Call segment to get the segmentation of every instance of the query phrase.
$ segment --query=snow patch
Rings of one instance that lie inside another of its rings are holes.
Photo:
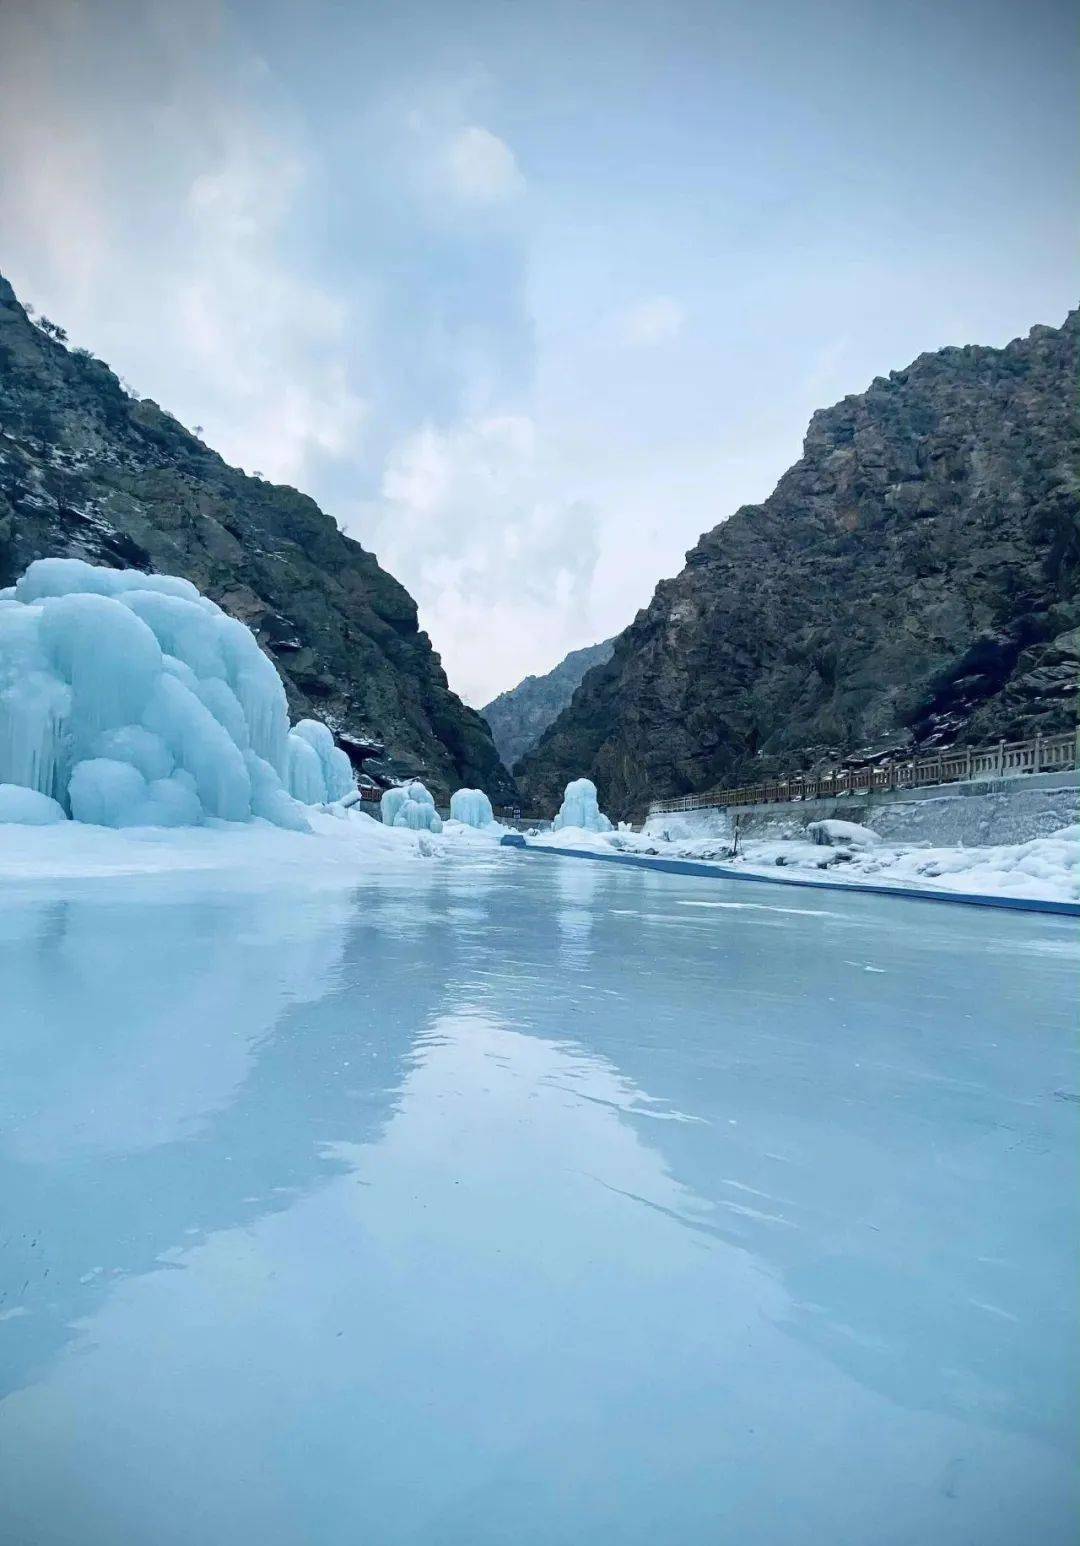
[[[774,877],[778,871],[836,882],[858,882],[1051,900],[1080,901],[1080,825],[1069,826],[1047,836],[1016,844],[976,846],[934,846],[898,843],[883,839],[856,846],[846,834],[841,846],[822,845],[805,836],[739,840],[738,852],[708,836],[666,837],[651,822],[643,832],[596,832],[574,827],[529,837],[529,846],[571,847],[596,852],[692,860]],[[828,823],[833,826],[856,827],[857,823]]]
[[[877,845],[881,840],[879,834],[867,827],[858,823],[837,819],[825,819],[808,823],[806,830],[811,836],[813,842],[822,846],[835,846],[848,845],[862,848]]]

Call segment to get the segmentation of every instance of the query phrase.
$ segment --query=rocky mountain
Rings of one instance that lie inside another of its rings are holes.
[[[832,764],[848,758],[1072,729],[1080,654],[1080,441],[1076,413],[1080,319],[1073,312],[1060,329],[1040,325],[1002,349],[968,346],[931,353],[812,418],[801,457],[762,505],[746,506],[702,537],[677,577],[660,583],[651,603],[617,639],[611,661],[594,671],[522,764],[517,779],[529,804],[552,809],[569,776],[592,776],[612,816],[641,812],[652,799]]]
[[[609,640],[571,652],[549,672],[541,676],[529,675],[516,686],[500,694],[481,710],[491,729],[496,748],[505,766],[512,769],[517,762],[537,741],[542,733],[570,702],[583,677],[594,665],[603,664],[610,658],[615,641]]]
[[[452,693],[410,596],[359,543],[344,535],[309,497],[234,469],[153,402],[131,397],[106,365],[84,351],[66,348],[59,328],[32,322],[8,283],[0,276],[0,588],[11,583],[33,558],[75,555],[95,563],[182,575],[251,627],[283,677],[293,716],[313,715],[325,721],[356,761],[385,776],[417,773],[441,796],[463,784],[483,787],[497,804],[515,796],[483,718]]]

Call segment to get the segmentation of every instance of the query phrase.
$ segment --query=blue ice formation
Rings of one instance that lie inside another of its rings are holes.
[[[328,728],[320,722],[312,719],[303,719],[297,723],[289,734],[289,788],[294,797],[306,803],[320,803],[338,801],[353,789],[355,783],[352,766],[346,754],[337,747]]]
[[[492,806],[487,794],[478,789],[462,788],[451,794],[450,815],[452,819],[474,828],[483,829],[496,824]]]
[[[381,819],[386,826],[438,833],[442,831],[442,822],[435,808],[433,796],[421,782],[414,780],[409,783],[392,787],[384,792],[380,801]]]
[[[412,830],[439,833],[443,830],[442,821],[433,805],[409,799],[405,801],[396,814],[393,824],[395,828],[407,828]]]
[[[553,830],[568,828],[579,828],[592,832],[606,832],[612,830],[612,822],[599,810],[596,786],[588,778],[579,778],[568,783],[565,789],[562,805],[552,824]]]
[[[97,567],[75,559],[43,559],[32,564],[15,586],[0,592],[0,784],[38,793],[75,820],[109,826],[188,826],[213,818],[244,822],[259,817],[285,828],[309,829],[301,805],[335,800],[352,787],[351,769],[325,726],[306,719],[290,731],[284,687],[273,663],[263,654],[250,630],[181,578]],[[5,797],[0,802],[0,820],[40,820],[43,807]]]

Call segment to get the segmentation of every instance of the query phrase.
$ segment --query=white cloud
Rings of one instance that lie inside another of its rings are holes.
[[[352,447],[364,418],[365,404],[350,388],[342,349],[349,322],[348,309],[321,288],[307,283],[274,258],[275,242],[305,181],[306,171],[296,152],[239,121],[222,138],[215,163],[192,180],[186,210],[191,243],[183,270],[177,274],[177,317],[184,353],[213,386],[202,415],[205,424],[222,415],[213,429],[216,446],[232,459],[275,480],[298,481],[313,454],[343,455]]]
[[[681,333],[686,319],[686,314],[682,305],[669,296],[662,295],[640,301],[624,313],[619,320],[619,331],[624,342],[632,346],[651,347],[674,339]]]
[[[82,7],[41,0],[12,18],[14,47],[0,51],[0,137],[4,147],[5,270],[21,295],[63,323],[75,343],[87,345],[184,422],[204,425],[206,439],[228,459],[273,478],[302,483],[314,459],[344,453],[358,432],[365,407],[349,381],[348,348],[356,324],[335,295],[305,278],[289,248],[310,178],[300,132],[278,105],[264,99],[266,63],[247,52],[222,47],[210,62],[205,39],[220,36],[221,18],[215,0],[196,0],[182,9],[118,0],[103,26]],[[156,62],[153,83],[130,70],[128,51]],[[102,106],[123,100],[123,114]]]
[[[472,125],[460,129],[450,138],[445,151],[445,168],[450,184],[458,195],[468,201],[480,204],[496,203],[519,194],[525,188],[525,181],[512,150],[502,139],[484,127]]]
[[[359,513],[355,531],[417,598],[422,621],[443,654],[452,685],[478,706],[526,673],[551,666],[571,647],[591,642],[589,601],[598,553],[596,512],[556,491],[562,483],[532,419],[522,414],[490,414],[446,430],[428,424],[399,443],[386,462],[380,503]]]

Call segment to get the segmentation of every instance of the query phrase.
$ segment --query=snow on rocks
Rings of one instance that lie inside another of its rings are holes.
[[[881,842],[879,834],[867,827],[858,823],[836,819],[825,819],[808,823],[806,829],[815,845],[835,847],[839,846],[870,847]]]
[[[643,832],[592,832],[575,827],[529,837],[529,846],[573,847],[588,851],[693,860],[766,876],[781,873],[834,882],[862,882],[916,889],[951,890],[1051,900],[1080,901],[1080,826],[1070,826],[1044,837],[1013,845],[933,847],[894,843],[884,839],[856,844],[846,832],[838,843],[823,846],[804,830],[801,836],[740,839],[737,854],[711,836],[684,837],[675,830],[666,835],[662,824],[652,820]],[[829,822],[830,826],[857,827],[855,823]]]
[[[894,851],[880,871],[870,861],[860,865],[856,878],[883,877],[901,884],[1023,897],[1080,900],[1080,826],[1074,824],[1048,836],[1017,844],[980,847],[922,848]]]
[[[352,784],[351,768],[325,726],[305,720],[290,732],[285,692],[279,675],[249,630],[182,578],[97,567],[72,558],[37,560],[0,601],[0,781],[43,795],[78,822],[117,827],[195,825],[212,818],[243,823],[257,817],[299,831],[309,827],[301,806],[340,798]]]
[[[562,804],[552,824],[552,831],[562,831],[566,829],[580,829],[587,832],[600,833],[612,831],[612,823],[599,809],[596,785],[585,777],[567,783]]]
[[[732,842],[734,830],[732,819],[728,811],[724,809],[706,807],[676,814],[672,813],[658,813],[647,816],[641,833],[647,837],[675,841],[693,840],[703,838]]]

